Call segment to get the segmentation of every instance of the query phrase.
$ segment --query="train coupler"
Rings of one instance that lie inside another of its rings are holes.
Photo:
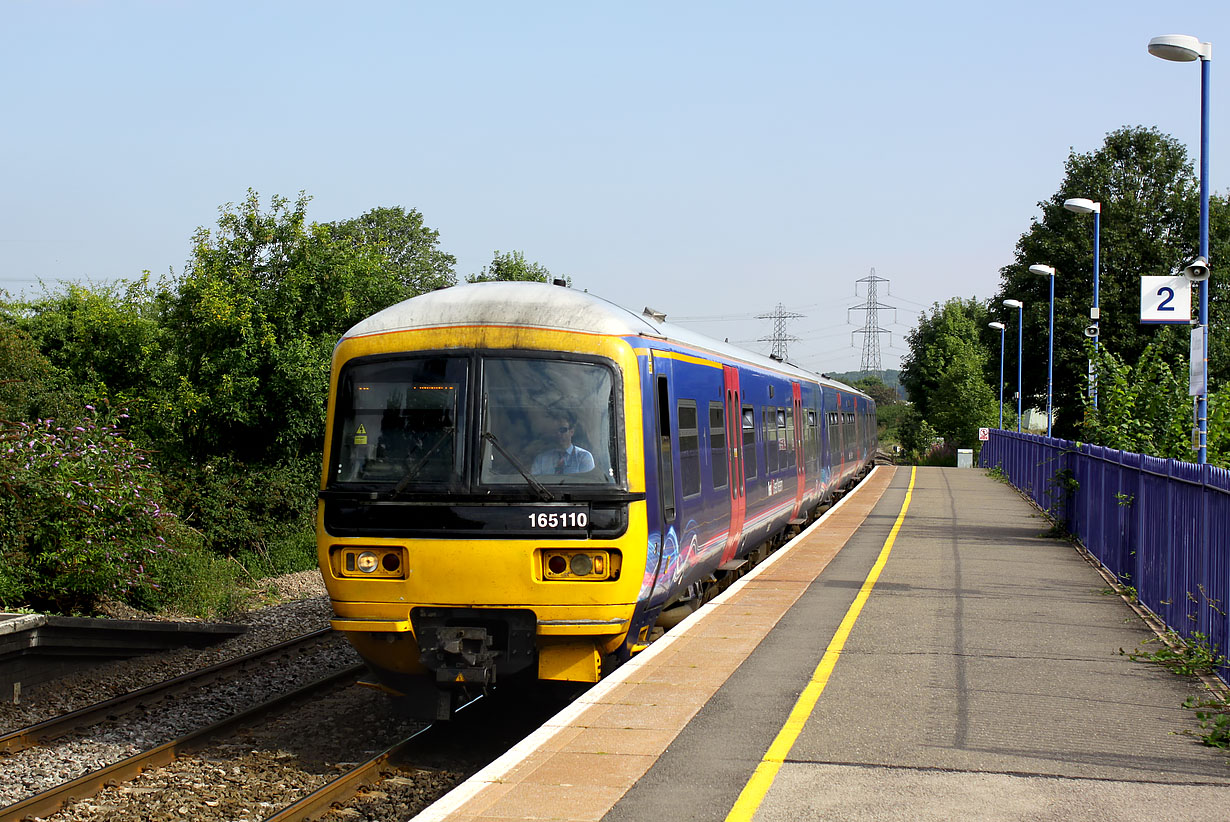
[[[436,670],[436,681],[441,684],[452,683],[477,685],[484,688],[496,681],[496,664],[498,655],[493,649],[493,639],[486,629],[481,627],[437,627],[433,666]]]

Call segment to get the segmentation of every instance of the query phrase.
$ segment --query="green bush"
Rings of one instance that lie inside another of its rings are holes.
[[[63,613],[92,613],[102,598],[127,599],[147,581],[149,561],[166,549],[165,531],[173,517],[165,508],[159,482],[146,453],[126,438],[117,425],[127,414],[112,417],[108,408],[102,413],[88,405],[79,419],[64,425],[51,420],[0,423],[0,595],[4,604],[27,605]]]
[[[145,610],[208,619],[227,619],[242,611],[251,593],[244,570],[238,563],[215,555],[202,543],[200,535],[182,526],[174,526],[171,542],[176,546],[154,556],[147,567],[149,575],[132,600],[133,604]]]
[[[257,579],[310,569],[317,566],[316,542],[314,530],[309,527],[293,529],[286,528],[278,529],[284,532],[279,538],[256,550],[241,552],[238,558],[239,562],[251,576]]]
[[[306,569],[315,564],[314,519],[320,467],[319,456],[313,455],[271,465],[249,464],[225,457],[212,459],[200,465],[185,464],[165,473],[165,481],[168,495],[184,523],[199,531],[207,545],[218,555],[237,559],[256,577]]]
[[[955,467],[957,463],[956,447],[946,443],[935,443],[918,458],[917,464],[921,466],[944,467]]]

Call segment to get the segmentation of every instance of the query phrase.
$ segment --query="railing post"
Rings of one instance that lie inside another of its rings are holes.
[[[1163,584],[1161,590],[1169,595],[1173,610],[1176,603],[1185,601],[1174,592],[1175,562],[1175,530],[1174,507],[1175,485],[1173,481],[1173,460],[1167,457],[1166,462],[1167,478],[1165,516],[1163,523],[1165,530],[1165,560],[1160,567]],[[1176,610],[1164,620],[1169,625],[1179,631],[1183,636],[1187,636],[1191,631],[1182,631],[1183,625],[1176,625],[1174,617],[1178,615]]]
[[[1211,476],[1210,466],[1207,462],[1200,464],[1199,536],[1201,595],[1200,599],[1201,605],[1199,620],[1200,628],[1211,644],[1214,640],[1215,633],[1212,628],[1213,613],[1211,599],[1215,592],[1211,583],[1211,564],[1208,501]],[[1223,602],[1218,607],[1225,607]]]
[[[1145,506],[1144,501],[1145,485],[1144,456],[1136,453],[1136,492],[1133,499],[1134,514],[1136,522],[1135,532],[1133,586],[1137,591],[1139,599],[1144,592],[1143,579],[1144,575],[1145,515]]]

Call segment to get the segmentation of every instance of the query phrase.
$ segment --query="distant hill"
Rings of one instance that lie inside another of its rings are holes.
[[[868,372],[858,371],[834,373],[830,373],[826,375],[835,380],[852,385],[859,380],[869,376],[876,376],[887,386],[895,390],[900,398],[904,401],[906,399],[904,390],[900,382],[900,370],[890,369],[877,372]]]

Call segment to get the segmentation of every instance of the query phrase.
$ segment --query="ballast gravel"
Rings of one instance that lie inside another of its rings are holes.
[[[332,613],[319,571],[304,571],[268,580],[282,598],[290,601],[246,613],[234,621],[249,626],[245,633],[203,649],[186,648],[106,663],[22,690],[20,703],[0,702],[0,733],[12,731],[76,709],[287,640],[311,631],[327,628]]]
[[[366,759],[416,730],[417,724],[399,716],[383,692],[351,685],[299,704],[275,717],[228,735],[205,748],[76,803],[47,818],[61,822],[118,822],[122,820],[258,820],[312,791],[353,764]],[[360,661],[350,645],[339,637],[264,665],[258,674],[222,681],[175,696],[46,746],[0,757],[0,808],[221,719],[225,716]],[[287,602],[252,611],[235,621],[248,625],[247,632],[206,649],[184,649],[104,664],[25,690],[20,704],[0,703],[0,731],[10,731],[328,626],[331,609],[318,572],[306,571],[268,581]],[[393,775],[327,818],[337,820],[402,820],[418,812],[483,764],[462,758],[431,757],[388,771]]]

